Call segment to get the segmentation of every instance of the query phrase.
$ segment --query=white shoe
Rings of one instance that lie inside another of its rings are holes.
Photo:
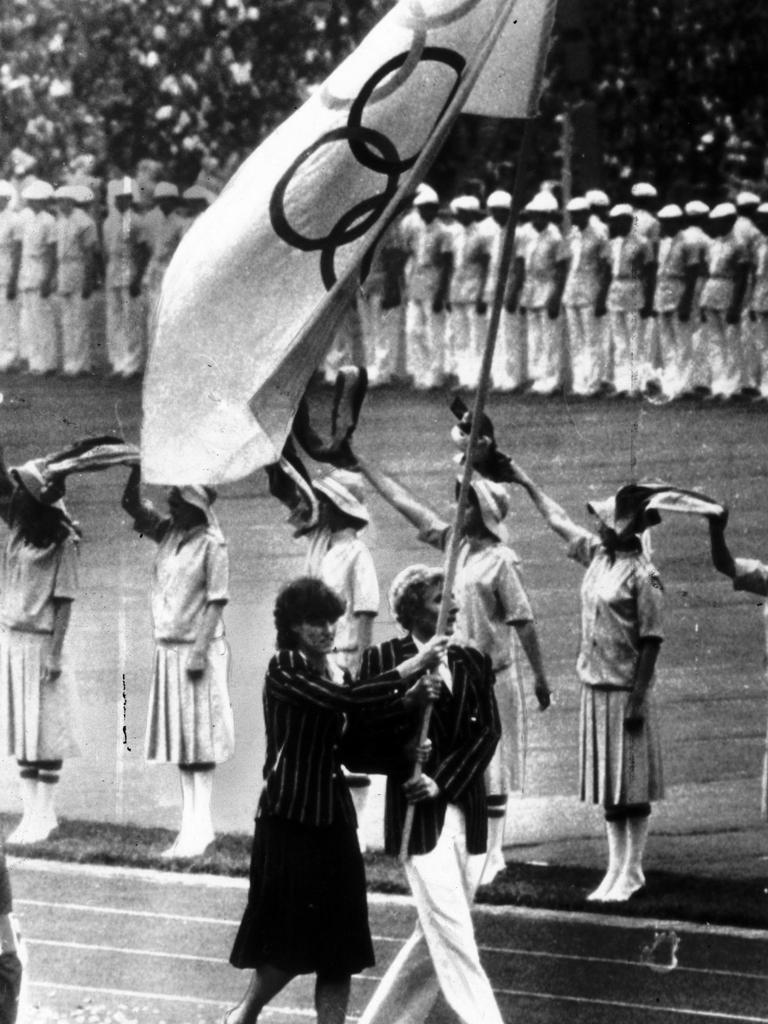
[[[592,901],[603,902],[609,900],[609,895],[615,884],[618,876],[617,873],[609,872],[603,879],[599,886],[592,892],[586,896],[587,901]]]
[[[641,890],[645,885],[645,878],[643,873],[640,871],[620,875],[604,898],[605,902],[626,902],[635,893]]]

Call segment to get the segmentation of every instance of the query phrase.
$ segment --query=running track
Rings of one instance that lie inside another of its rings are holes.
[[[19,1024],[135,1024],[192,1024],[218,1022],[245,981],[226,961],[246,895],[243,881],[110,869],[10,861],[16,908],[30,950],[28,1008]],[[506,1021],[581,1024],[701,1024],[720,1021],[768,1024],[768,933],[677,924],[679,966],[673,971],[652,970],[643,960],[643,950],[651,944],[658,923],[586,915],[500,908],[478,911],[476,925],[481,951]],[[355,1019],[411,928],[415,916],[408,900],[373,896],[370,909],[378,966],[354,980],[349,1020]],[[290,1024],[313,1020],[311,979],[298,979],[282,993],[262,1019]],[[452,1016],[439,1008],[430,1016],[430,1024],[448,1024]]]

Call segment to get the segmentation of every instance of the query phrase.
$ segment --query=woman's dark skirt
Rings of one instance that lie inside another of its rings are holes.
[[[240,968],[253,968],[266,964],[297,974],[316,973],[341,977],[359,972],[375,963],[368,922],[364,866],[354,825],[340,816],[328,827],[311,827],[272,816],[257,817],[252,851],[248,902],[230,957],[231,965]]]

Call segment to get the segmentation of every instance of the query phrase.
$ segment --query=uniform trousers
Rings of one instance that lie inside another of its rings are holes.
[[[56,299],[62,346],[63,375],[72,376],[88,371],[91,367],[90,328],[87,306],[80,293],[73,292],[65,295],[57,295]]]
[[[458,379],[460,386],[473,389],[477,387],[484,348],[487,335],[488,321],[487,316],[477,315],[474,302],[452,302],[451,319],[451,332],[452,348],[446,352],[444,367],[445,374],[454,374]]]
[[[562,320],[559,316],[554,319],[550,318],[545,308],[534,309],[528,308],[526,312],[526,328],[529,364],[529,378],[533,381],[532,390],[537,393],[544,394],[550,393],[563,384]]]
[[[527,362],[525,316],[518,312],[512,313],[502,310],[492,366],[492,380],[494,391],[510,392],[521,388],[526,382]]]
[[[396,374],[398,369],[403,322],[403,305],[386,309],[382,307],[383,293],[379,291],[361,294],[357,301],[365,363],[368,370],[369,385],[374,387],[389,383]]]
[[[671,399],[690,389],[694,370],[693,343],[693,325],[691,321],[683,323],[675,311],[665,311],[658,315],[658,333],[661,368],[661,383],[663,394]]]
[[[445,350],[450,344],[450,333],[449,314],[445,311],[436,313],[432,310],[432,298],[420,299],[410,298],[407,305],[405,330],[406,344],[406,372],[413,378],[415,389],[420,390],[437,387],[442,383],[445,363]]]
[[[637,310],[622,311],[612,310],[609,315],[610,319],[611,343],[613,362],[613,377],[611,381],[617,392],[637,394],[642,390],[646,380],[644,350],[644,324]]]
[[[740,327],[741,331],[742,357],[743,361],[742,372],[742,386],[754,389],[759,389],[761,377],[761,365],[760,344],[758,328],[758,324],[750,318],[749,310],[745,309],[742,315]]]
[[[603,374],[602,362],[604,357],[602,331],[604,318],[595,317],[593,306],[566,306],[567,337],[572,371],[572,389],[576,395],[592,395],[597,391]]]
[[[9,300],[6,295],[6,285],[0,285],[0,372],[4,372],[10,367],[17,363],[20,355],[19,318],[19,304],[17,300]]]
[[[706,309],[702,333],[711,371],[711,389],[714,396],[729,397],[738,392],[742,385],[743,364],[742,359],[741,324],[727,324],[725,310]]]
[[[752,329],[757,361],[757,383],[761,397],[768,398],[768,311],[759,311],[755,313],[756,318],[752,325]]]
[[[440,990],[462,1024],[503,1024],[490,984],[479,959],[470,910],[485,861],[485,855],[468,855],[466,848],[466,830],[462,812],[455,805],[448,805],[444,825],[436,847],[427,854],[411,856],[405,863],[405,870],[416,905],[419,919],[416,929],[384,976],[370,1003],[360,1018],[360,1024],[418,1024],[426,1019]]]
[[[31,373],[40,374],[56,371],[58,364],[57,338],[54,303],[50,297],[45,298],[40,294],[39,289],[21,291],[20,334],[20,342],[21,358],[27,360]]]
[[[125,377],[138,373],[143,369],[145,353],[144,342],[144,316],[143,301],[141,297],[131,297],[128,285],[106,288],[106,317],[107,355],[112,372]]]

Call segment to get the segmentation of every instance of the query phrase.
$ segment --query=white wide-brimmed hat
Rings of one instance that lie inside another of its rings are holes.
[[[345,470],[336,470],[321,479],[313,483],[313,490],[327,499],[338,509],[345,514],[364,523],[370,522],[370,516],[364,500],[364,488],[360,474]]]

